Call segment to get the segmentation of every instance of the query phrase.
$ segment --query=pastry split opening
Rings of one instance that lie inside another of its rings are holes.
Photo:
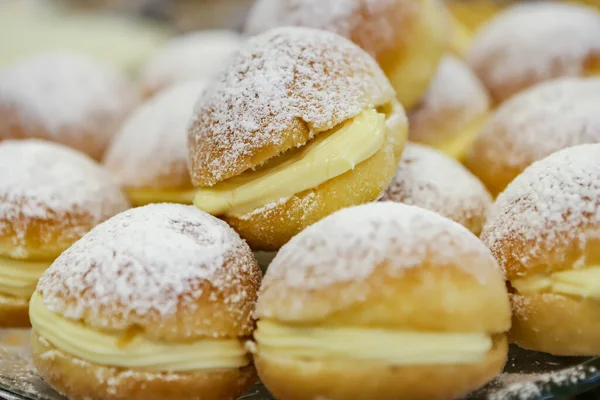
[[[4,295],[27,300],[34,293],[38,280],[44,272],[52,263],[52,261],[42,261],[20,260],[0,256],[0,295]]]
[[[600,301],[600,265],[590,265],[575,269],[564,270],[548,274],[537,274],[532,276],[510,280],[510,284],[516,293],[524,296],[537,294],[550,293]]]
[[[325,182],[352,170],[359,164],[366,161],[391,143],[400,154],[407,135],[407,123],[404,111],[398,103],[394,101],[384,105],[366,110],[358,115],[327,131],[316,134],[311,140],[301,147],[289,150],[254,169],[246,171],[240,175],[221,182],[212,187],[201,188],[196,191],[194,202],[195,206],[213,215],[222,216],[242,217],[268,205],[285,201],[295,194],[317,187]]]

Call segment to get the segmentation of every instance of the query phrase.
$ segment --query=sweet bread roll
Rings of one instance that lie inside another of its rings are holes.
[[[392,180],[406,139],[407,121],[403,108],[395,99],[393,88],[373,59],[353,43],[333,33],[313,29],[288,27],[276,29],[249,39],[245,47],[237,54],[228,70],[206,90],[196,106],[195,115],[189,133],[189,165],[193,184],[199,187],[194,200],[196,206],[227,221],[256,250],[276,250],[302,229],[339,209],[376,200]]]
[[[490,106],[490,100],[486,89],[476,76],[463,61],[453,56],[447,55],[442,61],[435,77],[421,103],[409,113],[409,137],[411,141],[427,144],[436,148],[454,158],[462,160],[469,151],[478,132],[489,114]]]
[[[128,208],[128,202],[118,186],[100,166],[84,155],[57,144],[35,140],[7,141],[0,142],[0,327],[19,327],[28,326],[27,303],[42,273],[60,253],[100,222]]]
[[[530,164],[564,148],[580,144],[600,142],[600,78],[562,78],[538,85],[521,93],[501,106],[479,132],[471,151],[467,157],[466,164],[484,183],[493,195],[497,195]]]
[[[19,61],[0,73],[0,139],[21,139],[34,138],[57,142],[85,153],[95,159],[101,158],[108,143],[135,103],[135,96],[133,88],[124,75],[116,70],[84,57],[67,53],[46,53]]]
[[[506,333],[510,326],[510,307],[504,280],[494,259],[483,243],[464,227],[437,214],[417,207],[388,202],[379,202],[342,210],[307,228],[283,247],[267,270],[257,304],[257,329],[255,333],[255,362],[262,381],[278,400],[304,400],[322,398],[336,400],[455,399],[463,396],[494,378],[502,369],[507,357]]]
[[[434,75],[440,60],[448,45],[448,38],[451,28],[447,13],[441,2],[437,0],[310,0],[258,0],[251,12],[246,27],[247,34],[254,35],[278,26],[302,26],[332,31],[353,41],[375,58],[385,72],[397,93],[398,98],[405,108],[410,109],[420,100]]]
[[[510,7],[498,15],[480,30],[467,57],[470,65],[489,89],[492,96],[496,103],[501,103],[517,93],[540,82],[563,76],[598,76],[600,72],[600,12],[588,6],[563,4],[551,2],[535,2]]]
[[[185,400],[235,400],[256,380],[256,372],[242,342],[253,333],[254,323],[251,316],[260,282],[260,271],[250,250],[243,240],[223,222],[190,206],[171,204],[155,204],[126,211],[98,226],[62,254],[43,275],[30,302],[33,359],[40,376],[55,389],[70,399]]]
[[[137,108],[124,123],[112,141],[104,158],[104,165],[115,177],[130,197],[132,203],[137,206],[151,203],[170,202],[192,204],[193,190],[187,166],[187,129],[193,113],[193,106],[207,84],[200,82],[186,82],[164,90]]]
[[[512,288],[513,326],[509,337],[520,346],[532,350],[567,356],[600,354],[600,243],[600,144],[587,144],[563,150],[533,164],[514,180],[498,198],[482,234],[482,239],[488,246],[504,270]]]
[[[464,226],[476,235],[480,234],[486,219],[488,210],[493,200],[483,184],[462,165],[455,160],[429,147],[408,142],[394,179],[382,198],[383,201],[390,201],[412,205],[434,211],[447,218],[457,222]]]
[[[163,89],[175,84],[191,81],[209,81],[218,73],[227,66],[228,61],[243,43],[243,38],[238,34],[232,31],[220,30],[200,31],[186,34],[175,38],[164,44],[147,63],[141,74],[141,91],[146,96],[150,96]]]

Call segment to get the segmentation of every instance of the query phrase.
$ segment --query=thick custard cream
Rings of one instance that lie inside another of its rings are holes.
[[[195,206],[213,215],[243,216],[267,205],[290,197],[297,193],[316,187],[325,182],[351,170],[358,164],[368,159],[383,147],[388,139],[388,128],[385,115],[373,109],[365,111],[354,118],[327,132],[322,133],[305,145],[276,158],[254,171],[249,171],[208,188],[199,188],[194,199]],[[390,134],[399,134],[399,132],[390,132]]]
[[[183,190],[168,190],[146,189],[125,189],[126,192],[131,202],[135,206],[142,206],[154,203],[160,203],[165,202],[169,203],[192,204],[195,192],[193,189]]]
[[[458,134],[453,135],[451,139],[435,145],[437,149],[449,156],[460,161],[464,160],[470,149],[473,145],[482,126],[487,119],[487,115],[480,118]]]
[[[239,368],[251,364],[242,342],[237,339],[206,339],[185,343],[171,343],[151,341],[140,334],[134,335],[126,331],[115,332],[92,329],[79,322],[62,317],[52,312],[45,306],[41,297],[37,292],[31,297],[29,313],[32,326],[40,337],[45,339],[61,351],[85,361],[100,365],[114,366],[154,372],[178,372],[207,369],[220,369]]]
[[[551,293],[600,300],[600,266],[592,266],[584,268],[557,272],[548,275],[538,275],[525,278],[515,279],[510,281],[513,288],[520,294],[527,295],[543,293]]]
[[[0,257],[0,294],[6,294],[15,297],[27,299],[32,295],[35,290],[39,278],[52,263],[52,261],[37,261],[17,260],[9,258]]]
[[[269,321],[259,321],[254,336],[259,348],[260,356],[276,358],[293,358],[300,357],[318,359],[342,359],[375,362],[393,365],[469,364],[479,363],[484,360],[493,346],[493,339],[485,333],[436,333],[386,330],[378,329],[299,327],[283,325]]]
[[[450,25],[445,23],[446,19],[446,10],[435,0],[422,0],[424,6],[419,19],[415,23],[415,29],[411,36],[413,40],[409,41],[404,50],[402,63],[393,70],[386,68],[386,64],[395,64],[395,60],[382,60],[382,66],[397,94],[397,98],[408,111],[419,101],[426,91],[437,70],[440,61],[447,48]]]

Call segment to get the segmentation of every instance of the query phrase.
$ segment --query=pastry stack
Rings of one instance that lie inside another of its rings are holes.
[[[32,355],[41,378],[71,400],[236,400],[260,378],[276,400],[459,399],[484,386],[502,372],[511,342],[526,349],[564,356],[599,356],[600,283],[600,12],[584,5],[546,4],[517,5],[500,12],[477,32],[465,58],[452,53],[452,20],[443,3],[436,0],[258,0],[248,18],[245,36],[224,31],[197,32],[168,41],[140,70],[137,81],[94,59],[59,51],[25,58],[0,73],[0,326],[32,326]],[[263,276],[255,255],[270,251],[274,257]]]

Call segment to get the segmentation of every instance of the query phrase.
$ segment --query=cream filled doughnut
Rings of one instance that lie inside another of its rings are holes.
[[[251,35],[266,31],[277,26],[302,26],[332,31],[353,41],[374,57],[379,63],[397,92],[398,98],[405,108],[410,109],[417,103],[425,92],[436,71],[438,64],[448,44],[448,37],[451,31],[448,15],[441,2],[437,0],[333,0],[326,1],[313,0],[258,0],[251,12],[245,30]]]
[[[493,195],[497,195],[530,164],[564,148],[580,144],[600,142],[600,78],[562,78],[540,84],[519,94],[501,106],[481,129],[466,160],[467,165],[484,183]]]
[[[477,235],[481,232],[487,216],[488,210],[493,200],[483,184],[462,165],[455,160],[429,147],[412,143],[408,143],[403,154],[402,160],[397,170],[395,178],[383,196],[382,201],[392,201],[420,207],[439,213],[443,216],[459,223]]]
[[[141,72],[141,88],[144,95],[149,96],[169,86],[187,81],[210,80],[218,73],[226,67],[231,57],[243,43],[243,39],[237,32],[222,30],[210,30],[190,33],[172,39],[162,46],[147,63]]]
[[[27,303],[41,275],[60,253],[100,222],[128,208],[129,204],[118,186],[102,168],[86,156],[60,145],[36,140],[8,141],[0,142],[0,327],[28,326]]]
[[[488,116],[490,108],[490,100],[486,89],[478,78],[463,61],[453,56],[447,55],[441,62],[438,71],[421,103],[409,113],[409,122],[410,126],[409,135],[410,140],[435,147],[452,157],[461,160],[469,150],[478,132]]]
[[[513,324],[510,337],[521,347],[558,355],[600,355],[600,286],[600,157],[600,144],[589,144],[567,148],[535,163],[518,176],[497,199],[481,237],[504,269],[512,288]]]
[[[256,373],[244,345],[245,338],[251,335],[254,323],[251,316],[260,282],[260,272],[251,251],[241,238],[223,222],[190,206],[171,204],[155,204],[126,211],[98,226],[62,254],[43,275],[31,300],[29,311],[33,329],[32,346],[34,363],[42,378],[58,391],[70,399],[185,400],[235,400],[255,381]]]
[[[335,400],[442,399],[459,398],[495,377],[502,369],[507,357],[506,333],[510,326],[510,307],[504,280],[490,252],[477,237],[460,225],[428,210],[390,202],[379,202],[341,210],[309,227],[296,236],[279,251],[266,273],[257,302],[257,329],[254,333],[256,366],[261,379],[276,398],[283,400],[304,400],[320,398]]]
[[[166,89],[137,108],[124,123],[110,144],[104,159],[104,165],[115,177],[127,193],[134,205],[144,205],[149,203],[170,202],[192,204],[193,190],[187,166],[187,129],[193,113],[194,104],[206,85],[202,82],[186,82]]]
[[[564,76],[598,76],[600,72],[600,12],[592,7],[581,5],[560,4],[553,2],[535,2],[513,6],[500,13],[479,31],[467,58],[470,65],[489,89],[495,102],[501,103],[516,93],[543,81]]]
[[[37,55],[17,62],[0,73],[0,140],[35,138],[57,142],[81,151],[96,159],[100,159],[109,141],[134,105],[135,101],[134,90],[124,75],[116,70],[79,55],[61,52]]]
[[[230,68],[208,87],[196,105],[195,116],[189,131],[189,166],[193,184],[198,187],[194,201],[197,207],[224,219],[256,250],[276,250],[305,227],[341,208],[373,201],[383,192],[393,178],[407,134],[407,120],[402,106],[396,101],[393,89],[376,62],[356,45],[336,34],[316,29],[287,27],[275,29],[250,39],[233,60]]]

